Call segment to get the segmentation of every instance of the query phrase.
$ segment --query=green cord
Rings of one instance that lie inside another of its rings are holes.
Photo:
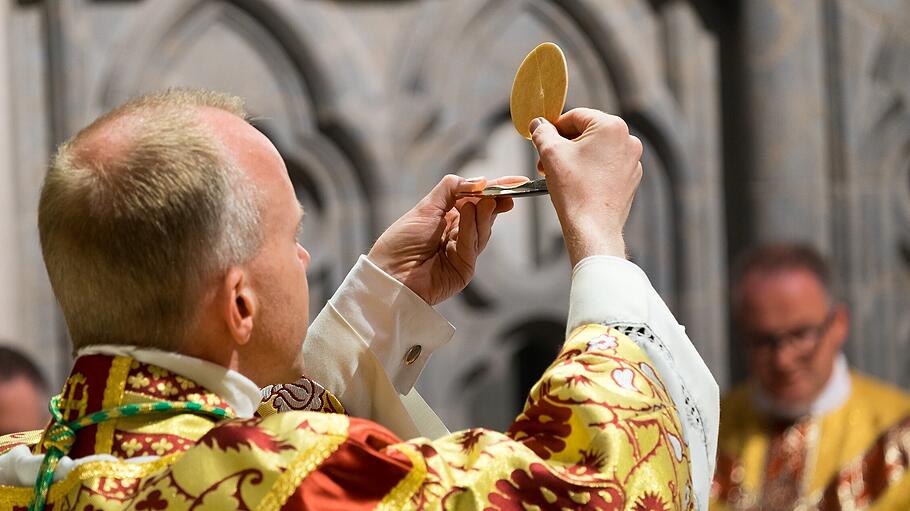
[[[35,485],[34,497],[28,508],[29,511],[38,511],[44,509],[57,464],[62,457],[67,454],[75,441],[76,432],[85,427],[121,417],[149,415],[171,412],[199,414],[217,419],[233,418],[227,409],[190,402],[162,402],[131,404],[96,412],[66,423],[59,409],[60,395],[51,398],[49,406],[54,422],[50,427],[43,443],[46,453],[42,462]]]

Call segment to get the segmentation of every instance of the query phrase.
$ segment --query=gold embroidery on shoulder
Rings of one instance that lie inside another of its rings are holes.
[[[66,388],[67,392],[65,398],[60,401],[60,410],[64,418],[69,419],[74,419],[82,416],[86,414],[88,401],[88,389],[86,377],[80,373],[76,373],[68,379]],[[76,390],[81,390],[80,398],[76,398]]]

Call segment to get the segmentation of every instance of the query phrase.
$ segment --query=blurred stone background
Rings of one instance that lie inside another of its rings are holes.
[[[726,290],[730,261],[750,244],[771,240],[808,239],[832,257],[854,317],[847,354],[855,366],[910,389],[910,4],[905,0],[150,0],[6,0],[0,3],[0,288],[0,334],[36,358],[56,385],[71,364],[64,327],[46,279],[36,238],[37,193],[53,147],[96,116],[134,94],[179,84],[220,89],[246,97],[257,125],[282,151],[308,214],[302,241],[312,254],[310,317],[315,315],[355,261],[381,232],[447,172],[475,175],[535,174],[533,148],[513,132],[507,112],[512,76],[526,53],[542,41],[555,41],[565,50],[570,72],[568,106],[590,106],[623,115],[645,144],[645,176],[628,229],[630,252],[668,302],[724,388],[744,377],[740,351],[729,329]],[[519,409],[524,393],[552,358],[563,338],[570,270],[552,205],[546,197],[519,200],[513,213],[500,218],[473,285],[439,308],[458,329],[455,339],[433,357],[418,386],[452,429],[472,425],[504,427]]]

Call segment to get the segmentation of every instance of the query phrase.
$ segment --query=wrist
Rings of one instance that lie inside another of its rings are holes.
[[[563,228],[567,250],[573,267],[580,261],[587,257],[600,255],[626,258],[626,248],[622,233],[607,229],[600,225],[595,224],[588,226],[576,224]]]
[[[611,256],[626,259],[625,245],[622,239],[618,240],[586,240],[569,249],[570,260],[573,268],[581,261],[587,257],[596,256]]]
[[[393,257],[390,256],[390,251],[382,239],[381,237],[365,255],[366,257],[372,264],[388,274],[393,274],[394,270]]]

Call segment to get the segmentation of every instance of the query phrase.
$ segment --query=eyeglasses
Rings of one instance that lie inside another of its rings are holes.
[[[777,333],[750,333],[745,336],[752,350],[758,354],[765,355],[769,354],[773,351],[777,351],[788,346],[798,357],[806,356],[815,351],[819,341],[831,325],[835,316],[836,310],[833,306],[828,312],[823,321],[815,325],[811,325],[795,329],[789,332]]]

